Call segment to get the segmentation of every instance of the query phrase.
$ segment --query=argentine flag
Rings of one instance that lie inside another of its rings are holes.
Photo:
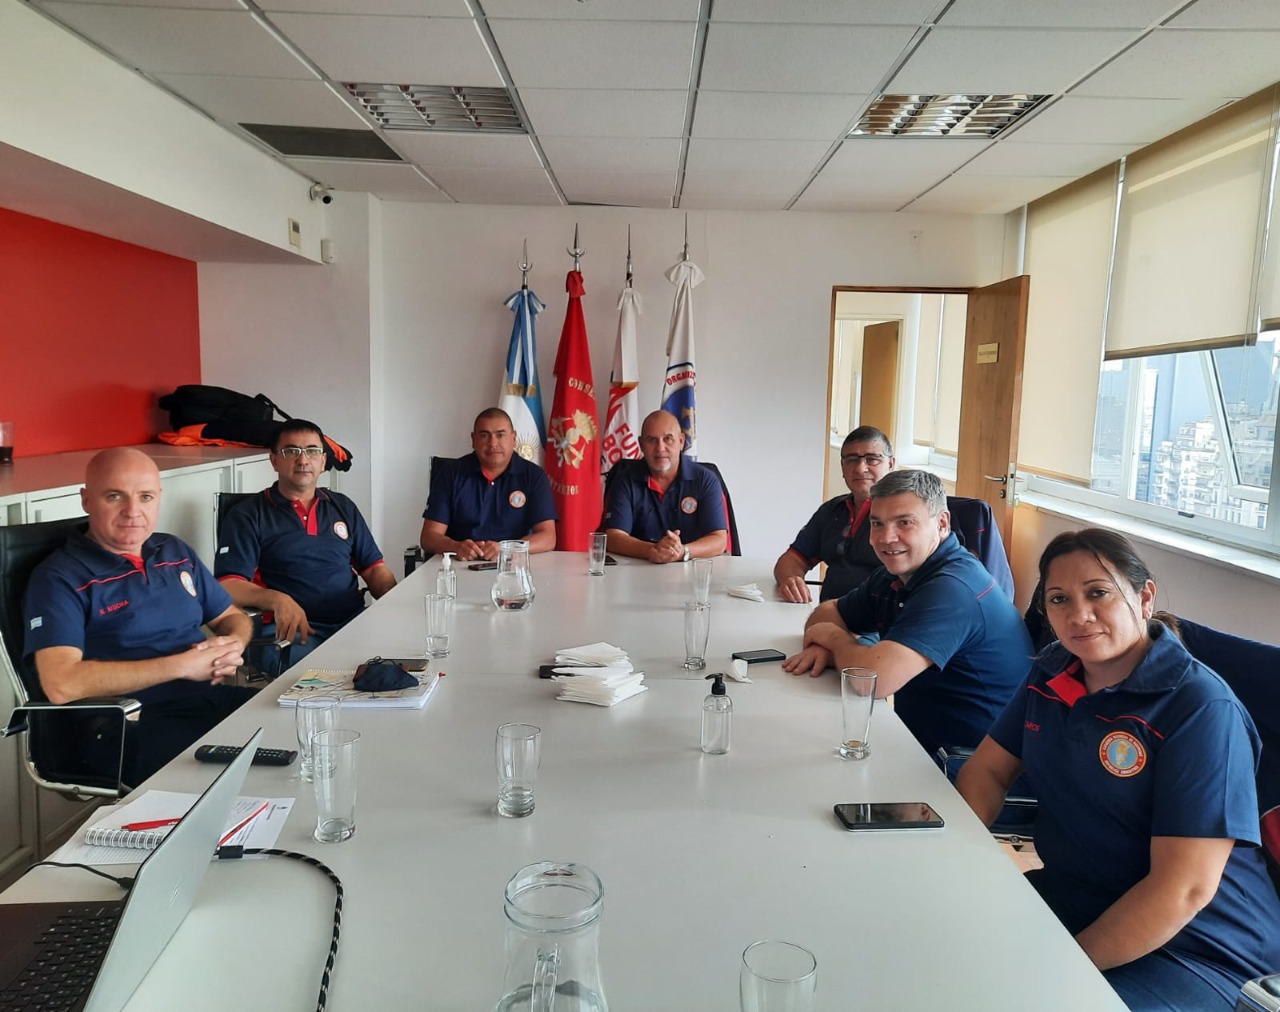
[[[515,313],[499,404],[511,417],[517,436],[516,452],[526,459],[542,465],[546,435],[545,424],[537,366],[535,330],[535,316],[546,308],[531,290],[522,287],[503,303]]]

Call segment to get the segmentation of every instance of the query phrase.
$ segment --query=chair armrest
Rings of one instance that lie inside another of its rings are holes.
[[[1242,987],[1241,996],[1236,1006],[1236,1012],[1278,1012],[1280,1008],[1280,973],[1247,981]]]
[[[405,549],[404,554],[404,575],[406,578],[412,574],[420,564],[426,560],[426,553],[418,544]]]
[[[41,712],[46,713],[94,710],[117,709],[121,711],[122,719],[126,719],[140,712],[141,704],[138,700],[128,697],[93,697],[62,704],[57,704],[45,701],[30,701],[14,708],[8,724],[0,733],[1,738],[27,731],[27,722],[22,715],[28,712]]]

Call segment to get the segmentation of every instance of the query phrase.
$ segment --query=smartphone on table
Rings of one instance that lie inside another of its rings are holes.
[[[785,660],[786,656],[782,651],[771,649],[764,649],[741,651],[734,652],[730,657],[742,660],[749,664],[764,662],[776,662]]]
[[[846,829],[853,831],[878,830],[937,829],[945,825],[944,820],[926,803],[920,802],[904,803],[855,803],[835,804],[834,809],[836,816]]]

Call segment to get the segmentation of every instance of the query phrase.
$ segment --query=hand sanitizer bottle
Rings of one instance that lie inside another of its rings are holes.
[[[443,563],[437,574],[437,583],[436,592],[440,595],[456,598],[457,594],[456,571],[451,567],[454,553],[446,552],[443,556]]]
[[[708,754],[723,754],[729,751],[730,745],[732,710],[732,703],[726,693],[723,674],[717,673],[706,677],[714,679],[710,694],[705,698],[702,709],[701,750]]]

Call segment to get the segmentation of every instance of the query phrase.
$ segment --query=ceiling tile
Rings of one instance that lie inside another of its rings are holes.
[[[80,3],[88,5],[171,8],[176,9],[208,9],[244,11],[244,5],[237,0],[66,0],[71,3]],[[34,6],[47,7],[52,5],[42,0],[34,0]]]
[[[797,189],[830,148],[830,141],[737,140],[727,139],[694,139],[690,142],[687,171],[712,173],[740,171],[744,167],[749,167],[753,172],[776,173],[795,173]]]
[[[794,205],[794,209],[804,211],[894,211],[903,206],[938,182],[939,177],[935,175],[910,175],[843,177],[823,173],[811,183]]]
[[[695,28],[692,23],[547,20],[543,21],[489,19],[490,26],[517,88],[554,88],[687,90]]]
[[[449,202],[449,197],[431,185],[410,166],[320,159],[286,158],[286,162],[310,178],[340,191],[369,192],[383,199],[411,199],[434,202]],[[343,197],[339,194],[334,199],[339,202]]]
[[[843,134],[869,100],[869,95],[778,94],[759,92],[722,92],[701,90],[698,95],[692,136],[696,138],[813,140],[833,141]]]
[[[424,17],[454,17],[470,19],[471,15],[465,0],[258,0],[258,6],[269,14],[280,12],[328,14],[396,15]]]
[[[980,214],[1003,214],[1068,184],[1076,177],[988,177],[955,175],[945,180],[936,187],[913,202],[905,209],[914,212],[934,212]]]
[[[314,127],[351,128],[368,127],[368,122],[338,97],[322,82],[269,78],[174,74],[155,75],[168,86],[217,119],[229,123],[255,123]]]
[[[1067,28],[1071,27],[1144,29],[1156,23],[1176,7],[1176,0],[1071,0],[1070,4],[1059,0],[957,0],[947,10],[940,23],[949,28],[961,26]]]
[[[880,0],[806,0],[802,2],[780,3],[775,0],[715,0],[712,21],[792,23],[891,25],[918,25],[924,22],[938,6],[937,0],[895,0],[892,4]]]
[[[823,173],[835,176],[928,175],[938,178],[954,171],[992,143],[983,138],[856,138],[844,142],[824,168]]]
[[[680,150],[680,140],[676,138],[652,138],[644,139],[616,138],[556,137],[540,136],[541,144],[554,172],[571,171],[590,173],[625,172],[669,172],[673,178],[678,165]]]
[[[531,130],[541,135],[568,137],[576,136],[599,137],[681,137],[688,91],[542,89],[520,89],[519,94],[530,120]]]
[[[1083,83],[1072,94],[1137,98],[1192,98],[1214,96],[1225,98],[1245,97],[1280,78],[1280,32],[1250,31],[1201,31],[1162,29],[1147,36],[1119,59]]]
[[[502,86],[501,80],[472,20],[455,18],[364,16],[284,13],[273,15],[271,21],[335,81],[356,82],[480,86]]]
[[[1073,92],[1039,111],[1000,143],[1047,142],[1069,142],[1115,144],[1146,144],[1166,136],[1207,115],[1222,104],[1222,99],[1139,99],[1079,97]]]
[[[543,205],[559,205],[561,202],[545,173],[541,171],[510,171],[494,169],[432,169],[428,174],[458,202],[482,204]]]
[[[684,209],[712,208],[763,209],[783,209],[804,183],[804,178],[791,173],[738,172],[699,172],[686,174],[680,206]]]
[[[871,27],[718,23],[709,26],[700,87],[710,90],[735,91],[864,94],[873,91],[915,32],[912,27]]]
[[[699,0],[645,0],[641,3],[634,0],[584,0],[578,4],[567,3],[563,0],[484,0],[484,11],[490,19],[500,18],[598,20],[612,20],[633,21],[641,20],[694,22],[698,17]]]
[[[567,198],[572,202],[660,208],[670,208],[674,189],[674,173],[601,173],[557,172],[556,176]]]
[[[1138,145],[1054,143],[1015,143],[1009,141],[995,144],[977,157],[966,169],[982,175],[1032,176],[1037,175],[1068,175],[1080,177],[1132,153]]]
[[[436,168],[465,169],[497,169],[501,170],[541,172],[542,168],[529,138],[522,135],[491,135],[479,134],[429,133],[405,131],[384,131],[382,135],[402,153],[432,174]]]
[[[1280,5],[1273,0],[1199,0],[1194,5],[1171,21],[1170,25],[1180,28],[1280,29]]]
[[[1132,40],[1132,31],[1069,31],[1033,29],[950,29],[935,27],[885,90],[895,94],[945,94],[968,93],[991,94],[1052,94],[1063,90]]]
[[[314,75],[244,11],[174,10],[155,7],[118,7],[59,2],[43,6],[50,14],[119,56],[127,65],[153,73],[188,73],[314,79]]]

